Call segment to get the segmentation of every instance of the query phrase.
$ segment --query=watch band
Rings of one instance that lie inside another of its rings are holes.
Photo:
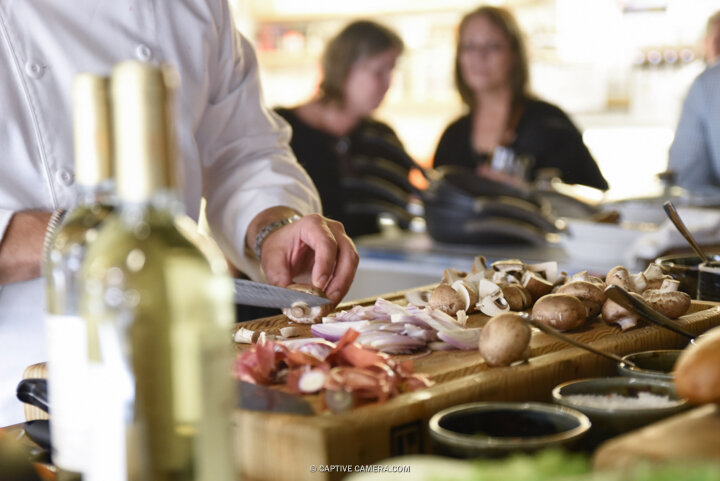
[[[43,259],[45,259],[49,253],[53,241],[58,228],[62,221],[65,215],[66,211],[65,209],[55,209],[52,213],[49,220],[46,230],[43,245]]]
[[[254,253],[259,261],[261,258],[261,253],[262,245],[266,237],[280,228],[301,219],[301,215],[295,214],[289,217],[272,222],[266,225],[260,230],[256,236],[254,246]]]

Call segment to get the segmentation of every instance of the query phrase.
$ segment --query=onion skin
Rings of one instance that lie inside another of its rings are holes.
[[[705,334],[696,344],[692,344],[683,351],[677,362],[675,369],[675,384],[678,395],[695,404],[720,403],[720,327],[716,327]]]

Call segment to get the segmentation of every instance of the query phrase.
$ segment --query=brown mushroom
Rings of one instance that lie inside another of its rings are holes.
[[[502,293],[509,306],[510,310],[515,311],[521,311],[529,308],[532,304],[532,296],[526,288],[519,284],[511,284],[502,288]]]
[[[578,327],[584,323],[588,316],[588,311],[582,301],[576,297],[566,294],[549,294],[542,297],[535,302],[532,311],[532,316],[534,320],[555,328],[561,331],[569,330]]]
[[[460,294],[452,286],[445,284],[439,284],[430,294],[428,300],[428,304],[431,308],[439,310],[449,315],[455,315],[460,310],[465,309],[466,302]]]
[[[283,314],[287,316],[292,321],[304,324],[311,324],[319,322],[325,316],[332,312],[334,305],[330,303],[320,306],[311,307],[302,302],[296,302],[291,307],[282,309]],[[322,297],[326,297],[323,291],[311,285],[305,284],[290,284],[288,288]]]
[[[631,280],[631,276],[627,268],[623,266],[615,266],[607,273],[606,277],[605,282],[608,286],[613,285],[617,285],[621,287],[626,290],[633,291]]]
[[[523,275],[522,280],[522,284],[531,294],[534,302],[543,296],[550,293],[553,287],[553,284],[536,273],[531,271],[526,271]]]
[[[598,315],[601,311],[602,306],[605,301],[606,297],[603,289],[598,285],[588,281],[579,280],[575,280],[557,288],[555,292],[561,294],[566,294],[574,296],[581,300],[588,310],[588,318],[592,319]]]
[[[691,303],[691,299],[688,294],[680,291],[672,291],[666,292],[661,289],[650,289],[643,292],[642,297],[655,309],[671,319],[676,319],[687,312]]]
[[[607,299],[602,306],[602,316],[605,322],[618,324],[623,331],[635,326],[641,318],[635,313],[630,311],[616,303],[610,299]],[[632,293],[630,294],[638,296],[638,294]]]
[[[482,329],[479,340],[478,349],[488,365],[493,366],[507,366],[514,362],[528,359],[530,351],[529,346],[532,331],[522,317],[513,313],[504,313],[491,318]]]
[[[720,327],[716,327],[706,333],[700,338],[696,340],[696,344],[691,345],[682,352],[675,366],[675,376],[674,380],[678,395],[696,404],[711,403],[720,403]]]

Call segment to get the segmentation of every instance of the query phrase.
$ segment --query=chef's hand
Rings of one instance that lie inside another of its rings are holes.
[[[261,249],[261,264],[268,281],[272,284],[286,286],[309,274],[312,284],[316,287],[323,290],[334,303],[340,302],[347,293],[353,280],[359,260],[358,254],[352,241],[346,234],[342,224],[317,214],[310,214],[269,234],[263,241]],[[261,228],[274,220],[286,218],[295,213],[290,209],[282,207],[268,209],[257,216],[251,225],[248,234],[248,239],[253,239]]]

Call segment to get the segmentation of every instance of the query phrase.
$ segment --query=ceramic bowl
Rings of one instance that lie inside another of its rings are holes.
[[[673,372],[675,364],[682,350],[654,350],[628,354],[621,359],[628,360],[638,367],[633,367],[625,363],[618,363],[618,371],[620,375],[630,377],[654,379],[671,382],[674,378]]]
[[[578,410],[588,416],[592,423],[594,434],[603,437],[607,437],[630,431],[684,410],[688,407],[687,401],[678,397],[672,382],[653,379],[629,377],[611,377],[584,379],[566,382],[555,387],[552,392],[553,400],[558,404]]]
[[[530,452],[552,446],[568,446],[573,444],[583,436],[590,428],[590,422],[586,416],[576,410],[557,405],[542,403],[525,403],[475,402],[452,407],[439,412],[430,419],[429,426],[430,435],[434,442],[437,454],[466,458],[502,456],[517,451]]]

